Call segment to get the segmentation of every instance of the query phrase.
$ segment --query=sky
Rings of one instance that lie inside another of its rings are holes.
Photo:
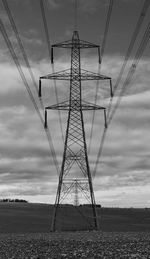
[[[0,33],[0,198],[19,198],[34,202],[54,203],[58,182],[58,178],[44,130],[9,52],[6,43]],[[150,43],[148,43],[131,82],[128,86],[115,115],[108,129],[101,158],[99,162],[96,175],[93,180],[96,202],[106,207],[150,207],[150,175],[149,171],[150,165],[150,132],[150,115],[149,111],[150,103],[150,62]],[[52,73],[52,68],[50,63],[41,14],[39,0],[8,0],[8,4],[13,16],[37,83],[40,76]],[[101,73],[112,78],[113,86],[115,84],[140,13],[144,0],[114,0],[114,2],[108,35],[101,67]],[[81,39],[101,45],[103,38],[108,4],[108,0],[78,0],[78,30]],[[57,43],[71,39],[74,28],[74,2],[70,0],[47,0],[46,14],[51,44]],[[13,32],[1,0],[0,1],[0,15],[31,89],[40,109],[40,103]],[[49,126],[60,169],[62,160],[63,148],[58,113],[57,111],[48,111],[48,118]],[[89,155],[91,174],[94,168],[104,127],[103,113],[96,111],[95,118],[92,143]],[[82,68],[96,72],[98,68],[98,58],[95,50],[83,51],[81,52]],[[55,59],[55,71],[63,70],[70,67],[70,51],[58,50],[54,51]],[[129,61],[124,73],[122,81],[119,87],[121,88],[126,77],[135,54],[142,38],[150,17],[150,7],[146,15]],[[42,85],[44,107],[56,103],[56,99],[53,82],[45,80]],[[109,107],[109,82],[100,82],[97,104]],[[94,103],[96,82],[88,82],[82,84],[82,94],[84,99]],[[59,101],[66,100],[69,84],[58,81],[57,86]],[[84,113],[87,146],[88,146],[91,127],[92,113]],[[63,123],[63,132],[65,136],[67,117],[66,112],[60,112]],[[115,95],[114,102],[118,99]]]

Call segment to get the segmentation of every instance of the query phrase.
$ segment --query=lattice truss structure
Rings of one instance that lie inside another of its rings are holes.
[[[59,179],[58,187],[56,196],[54,216],[52,225],[52,229],[55,230],[56,227],[57,211],[59,207],[62,202],[66,203],[66,201],[73,203],[77,206],[80,203],[85,201],[85,199],[91,204],[93,217],[93,228],[96,229],[98,228],[98,223],[97,219],[94,194],[91,175],[88,158],[86,142],[83,115],[83,111],[94,110],[103,110],[104,114],[105,122],[105,127],[107,127],[106,118],[106,112],[105,108],[98,105],[83,101],[82,98],[81,82],[88,80],[109,80],[110,84],[110,91],[112,96],[112,89],[111,78],[103,75],[87,71],[88,70],[81,69],[80,50],[83,49],[94,48],[98,49],[99,64],[101,62],[100,53],[100,47],[96,45],[79,39],[78,30],[73,32],[72,40],[67,41],[57,44],[52,45],[51,54],[51,62],[54,63],[53,52],[53,48],[69,48],[71,51],[71,68],[63,71],[50,74],[40,77],[39,82],[39,96],[41,96],[41,79],[70,80],[70,91],[68,101],[66,101],[49,106],[45,108],[45,127],[47,127],[47,110],[63,110],[68,111],[68,117],[64,148],[62,163]],[[79,192],[80,194],[80,201],[79,198]]]
[[[83,178],[77,178],[73,179],[66,179],[63,181],[62,190],[61,189],[62,194],[60,198],[60,203],[62,203],[64,199],[66,203],[66,197],[69,204],[70,203],[70,199],[71,201],[72,199],[74,206],[78,206],[81,204],[79,203],[84,204],[85,200],[87,200],[89,204],[91,203],[91,199],[89,189],[89,185],[87,179]],[[71,194],[73,193],[74,195]]]

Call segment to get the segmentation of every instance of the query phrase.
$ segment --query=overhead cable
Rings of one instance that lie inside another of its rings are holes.
[[[122,97],[130,83],[131,83],[132,78],[137,68],[139,62],[147,45],[149,40],[150,40],[150,21],[146,29],[139,47],[136,53],[132,64],[130,68],[125,81],[121,90],[118,98],[113,110],[108,119],[107,124],[109,126],[121,101]],[[103,133],[102,138],[100,145],[99,151],[97,157],[96,164],[93,173],[93,177],[95,177],[97,169],[98,163],[99,165],[99,160],[101,156],[103,148],[105,137],[106,139],[106,133],[108,128],[106,129],[105,129]]]
[[[112,13],[113,7],[113,0],[110,0],[109,3],[107,15],[105,27],[104,34],[102,42],[101,53],[101,63],[103,58],[106,42],[107,38],[109,29],[110,21]],[[90,134],[90,139],[89,144],[88,153],[90,153],[91,145],[93,134],[94,123],[95,117],[95,109],[93,112],[92,120],[92,124]],[[100,81],[97,81],[96,86],[96,91],[94,100],[94,104],[96,105],[98,96],[99,82]],[[101,71],[101,64],[99,64],[98,69],[98,73],[102,72]]]
[[[38,94],[38,87],[36,83],[36,81],[33,74],[32,70],[27,57],[26,53],[21,40],[20,36],[14,21],[13,17],[9,8],[7,0],[2,0],[4,6],[10,22],[16,37],[20,48],[25,62],[31,77],[34,84],[35,88]]]
[[[109,29],[110,22],[113,6],[113,0],[110,0],[109,3],[108,11],[107,16],[105,28],[103,39],[101,49],[101,61],[103,58],[104,53],[107,37]]]
[[[44,128],[44,122],[43,117],[42,117],[37,104],[30,88],[27,81],[22,69],[19,62],[13,47],[8,37],[7,32],[6,33],[5,27],[1,19],[0,20],[0,29],[7,46],[15,64],[17,68],[24,85],[26,89],[33,104],[38,116],[39,116],[41,122]],[[50,133],[47,132],[49,131],[45,131],[47,136],[49,139],[49,143],[51,150],[52,155],[54,163],[55,166],[58,174],[59,174],[58,162],[57,161],[55,151],[53,146],[52,139]]]
[[[7,0],[2,0],[4,6],[9,19],[9,20],[14,32],[18,43],[23,56],[25,62],[28,69],[30,75],[32,79],[34,87],[35,87],[37,94],[38,92],[38,87],[34,76],[30,65],[28,59],[27,55],[24,48],[18,31],[16,26],[12,15],[9,7],[8,4]],[[51,149],[52,148],[52,150],[54,149],[51,138],[51,136],[48,126],[46,130],[46,135],[49,143],[50,151]],[[42,99],[40,97],[40,103],[43,110],[43,115],[44,113],[44,107]],[[52,154],[53,153],[55,154],[56,153],[52,151]],[[52,145],[52,147],[50,146]]]
[[[136,40],[141,28],[143,21],[147,12],[150,2],[149,0],[145,0],[141,10],[140,15],[137,22],[136,26],[131,39],[124,61],[119,74],[115,85],[113,91],[113,95],[110,100],[107,111],[107,121],[108,119],[107,125],[109,126],[110,123],[118,106],[120,102],[118,99],[118,105],[114,109],[110,119],[109,119],[111,108],[112,107],[113,97],[120,83],[127,63],[129,59],[134,46]],[[95,176],[97,168],[98,163],[102,153],[104,143],[106,136],[106,132],[107,134],[108,126],[107,129],[104,129],[98,153],[97,158],[93,175]]]
[[[150,4],[150,2],[149,0],[145,0],[139,17],[134,31],[132,37],[126,54],[121,69],[117,78],[117,80],[114,86],[114,90],[113,91],[115,95],[116,90],[117,90],[120,83],[126,66],[129,59],[134,46],[136,40],[138,35],[139,35],[140,30],[143,23],[143,21],[147,12],[148,8]],[[108,107],[107,117],[109,117],[110,112],[112,104],[113,99],[112,97]]]
[[[51,64],[51,44],[49,34],[47,22],[45,13],[45,9],[43,0],[40,0],[40,5],[42,17],[44,28],[46,39],[48,50],[49,58]],[[63,143],[64,141],[63,133],[62,124],[61,113],[59,109],[58,111],[59,121],[61,132]],[[54,85],[55,94],[56,98],[56,102],[59,103],[58,93],[57,88],[56,81],[54,80],[53,79]],[[52,73],[56,72],[54,70],[54,64],[52,64]]]
[[[112,111],[108,119],[108,125],[110,124],[115,113],[121,101],[121,99],[126,90],[128,85],[129,85],[136,70],[139,62],[147,45],[150,38],[150,22],[147,27],[141,42],[139,47],[137,51],[132,64],[128,73],[125,81],[121,90],[118,98],[113,110]]]

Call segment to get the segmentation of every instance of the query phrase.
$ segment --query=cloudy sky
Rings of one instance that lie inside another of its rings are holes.
[[[58,179],[57,174],[44,130],[26,90],[1,34],[0,35],[0,198],[23,198],[29,201],[50,203],[54,202]],[[150,88],[150,62],[150,44],[148,43],[132,80],[108,129],[101,158],[98,165],[96,176],[93,180],[96,201],[104,206],[137,207],[150,207],[150,201],[150,144]],[[9,5],[35,77],[38,83],[39,76],[47,75],[53,71],[48,56],[48,52],[41,15],[40,4],[38,0],[8,0]],[[118,75],[132,35],[143,5],[144,0],[114,0],[112,16],[101,69],[101,73],[111,77],[114,86]],[[79,0],[78,17],[78,28],[81,39],[98,44],[102,43],[108,7],[108,0]],[[48,0],[48,7],[46,13],[51,44],[57,43],[71,38],[74,25],[74,4],[72,0]],[[40,108],[40,103],[29,74],[24,62],[6,13],[1,0],[0,1],[0,15],[34,96]],[[57,111],[48,111],[48,121],[58,162],[60,168],[62,159],[63,145]],[[96,160],[96,157],[104,127],[103,114],[98,111],[95,116],[95,120],[92,143],[90,151],[89,158],[92,174]],[[97,72],[98,67],[96,54],[94,50],[82,51],[82,65],[85,69]],[[55,91],[53,82],[43,81],[43,101],[45,106],[56,103]],[[55,54],[55,71],[62,70],[70,66],[70,52],[58,50]],[[120,88],[125,79],[132,61],[148,23],[150,15],[149,7],[129,62],[126,68]],[[109,102],[109,87],[108,83],[99,82],[98,104],[108,106]],[[96,83],[87,82],[82,85],[84,99],[94,103]],[[66,100],[69,87],[68,83],[58,82],[59,101]],[[84,115],[87,141],[88,146],[91,127],[92,114],[91,112]],[[62,112],[63,128],[65,134],[67,114]]]

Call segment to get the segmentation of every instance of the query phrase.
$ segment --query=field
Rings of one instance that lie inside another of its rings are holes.
[[[99,209],[98,213],[100,221],[100,231],[92,231],[60,232],[52,233],[49,231],[52,212],[52,206],[41,204],[4,204],[0,204],[0,259],[11,258],[17,259],[32,258],[41,259],[48,258],[52,259],[67,258],[85,258],[89,259],[108,258],[141,258],[150,258],[150,209]],[[78,223],[72,221],[72,225],[77,224]]]
[[[0,258],[2,259],[13,258],[17,259],[30,258],[47,258],[52,259],[75,258],[73,259],[80,258],[92,259],[105,258],[115,259],[124,258],[138,258],[140,259],[145,258],[149,258],[150,252],[150,234],[148,233],[121,232],[117,233],[107,232],[61,232],[63,233],[39,234],[6,234],[0,235]]]

